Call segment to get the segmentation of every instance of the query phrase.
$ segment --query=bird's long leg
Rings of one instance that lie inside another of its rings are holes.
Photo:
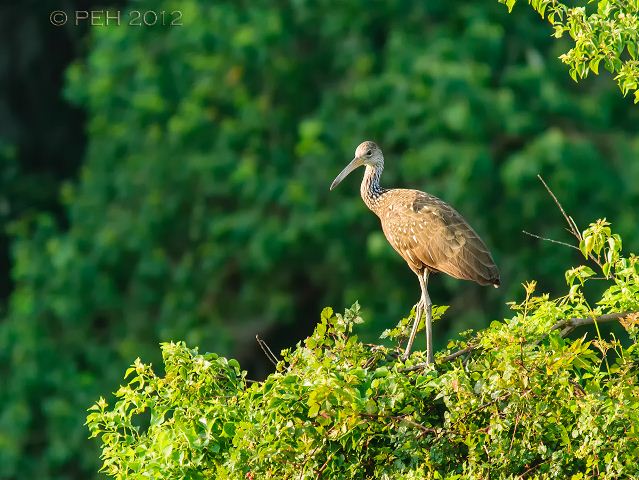
[[[414,322],[404,355],[402,357],[403,361],[407,359],[410,353],[418,328],[422,316],[425,310],[427,313],[427,318],[429,321],[428,325],[430,328],[430,308],[429,310],[430,300],[427,291],[428,270],[424,270],[423,274],[416,272],[420,283],[421,291],[421,295],[420,300],[417,304],[415,310],[415,317]],[[428,339],[431,335],[430,330],[427,330],[427,346],[428,344]]]
[[[434,353],[433,353],[432,330],[432,303],[427,290],[429,271],[424,269],[423,275],[420,279],[420,285],[422,289],[422,301],[426,316],[425,317],[425,326],[427,349],[427,359],[426,363],[429,364],[433,363]]]
[[[412,328],[405,351],[402,357],[405,361],[408,357],[412,348],[413,342],[424,310],[423,303],[423,298],[420,298],[419,302],[415,305],[414,310],[414,322]]]

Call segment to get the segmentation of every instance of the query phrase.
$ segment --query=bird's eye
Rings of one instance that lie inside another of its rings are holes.
[[[372,154],[371,150],[368,150],[366,153],[367,156],[371,156]]]

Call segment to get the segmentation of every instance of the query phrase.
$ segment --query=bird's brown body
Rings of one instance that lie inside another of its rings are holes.
[[[498,287],[500,283],[499,272],[488,249],[478,235],[459,213],[449,205],[433,195],[413,189],[382,189],[379,182],[384,166],[383,154],[375,142],[365,141],[357,147],[354,158],[333,181],[331,190],[356,168],[365,164],[366,168],[361,187],[361,196],[365,203],[380,219],[383,231],[390,244],[404,259],[420,281],[422,296],[416,307],[415,319],[404,356],[408,358],[422,313],[426,312],[427,362],[433,362],[431,319],[431,302],[427,291],[428,277],[431,272],[442,272],[459,279],[470,280],[482,285],[491,285]]]
[[[473,281],[481,285],[499,285],[499,273],[487,248],[479,236],[457,211],[437,197],[417,190],[407,189],[391,189],[386,191],[375,201],[370,203],[369,207],[380,219],[383,231],[390,244],[404,259],[411,269],[417,274],[425,269],[435,272],[442,272],[459,279]]]

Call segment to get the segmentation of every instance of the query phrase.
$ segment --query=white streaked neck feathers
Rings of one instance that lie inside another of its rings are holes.
[[[375,166],[366,165],[366,167],[360,190],[361,196],[363,200],[369,209],[375,212],[375,208],[377,203],[386,190],[380,187],[380,178],[384,168],[383,164]]]

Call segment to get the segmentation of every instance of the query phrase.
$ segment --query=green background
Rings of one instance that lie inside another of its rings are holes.
[[[408,312],[419,296],[418,281],[386,242],[376,219],[359,198],[359,171],[330,193],[327,188],[363,139],[375,139],[386,153],[383,185],[419,188],[444,198],[465,216],[489,246],[502,273],[502,288],[495,290],[441,276],[432,278],[430,290],[434,303],[452,305],[442,321],[435,325],[436,348],[460,330],[479,328],[506,314],[506,301],[522,297],[521,282],[536,278],[544,292],[562,291],[564,271],[580,253],[524,235],[522,230],[567,241],[562,218],[535,175],[542,174],[580,226],[605,215],[626,241],[625,251],[637,251],[636,229],[639,194],[639,112],[630,98],[623,98],[607,72],[576,85],[557,58],[568,45],[550,37],[551,29],[523,4],[510,15],[498,2],[464,1],[227,1],[188,0],[184,1],[137,1],[121,6],[122,25],[52,27],[49,12],[89,8],[76,2],[3,7],[3,84],[0,114],[0,209],[2,259],[0,341],[0,478],[93,478],[100,456],[83,423],[90,403],[116,389],[126,366],[139,356],[146,362],[159,362],[159,341],[180,340],[239,359],[255,379],[271,369],[254,340],[260,333],[276,352],[307,336],[326,304],[339,311],[359,299],[367,322],[359,331],[370,342]],[[128,26],[131,11],[181,11],[182,26]]]

